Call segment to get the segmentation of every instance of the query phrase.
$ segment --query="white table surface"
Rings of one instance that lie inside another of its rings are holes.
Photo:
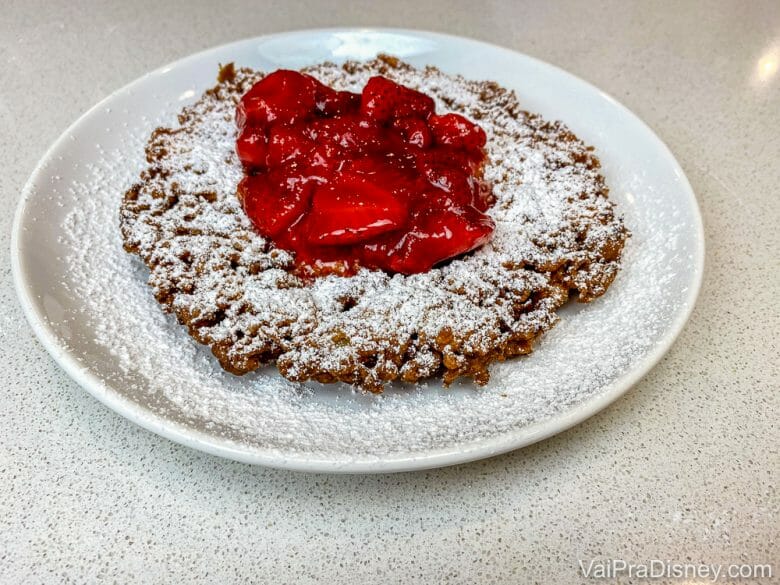
[[[780,159],[780,8],[779,2],[575,2],[413,1],[336,3],[320,1],[210,2],[4,2],[0,19],[0,364],[0,583],[114,582],[127,583],[236,582],[587,583],[578,563],[595,558],[640,563],[656,558],[689,563],[773,563],[774,579],[780,579],[780,528],[778,398]],[[555,64],[606,90],[644,119],[674,151],[696,191],[705,221],[707,253],[703,290],[692,318],[668,356],[622,399],[584,424],[534,446],[483,462],[426,472],[378,476],[309,475],[247,466],[192,451],[146,432],[103,407],[63,374],[37,341],[24,320],[13,290],[8,252],[12,215],[24,182],[49,144],[80,114],[104,96],[147,71],[198,50],[240,38],[284,30],[339,25],[375,25],[423,28],[489,40]]]

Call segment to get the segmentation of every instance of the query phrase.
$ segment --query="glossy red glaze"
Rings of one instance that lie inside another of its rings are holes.
[[[433,98],[379,76],[371,78],[361,94],[333,90],[308,75],[281,69],[258,81],[242,98],[236,109],[236,121],[240,131],[235,148],[247,174],[237,188],[241,204],[258,231],[278,246],[293,252],[301,274],[320,275],[329,273],[350,274],[363,267],[407,274],[429,271],[435,265],[479,247],[490,239],[495,224],[485,213],[493,201],[489,188],[479,179],[485,159],[485,131],[459,114],[436,115]]]

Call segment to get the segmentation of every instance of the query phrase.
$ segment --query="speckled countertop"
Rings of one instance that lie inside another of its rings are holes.
[[[368,3],[224,1],[217,10],[208,3],[152,2],[49,3],[11,0],[0,19],[0,198],[0,361],[3,365],[0,416],[0,583],[111,582],[129,583],[230,582],[433,582],[586,583],[578,562],[597,558],[639,563],[658,558],[690,563],[772,563],[776,580],[780,571],[778,380],[780,167],[780,10],[778,2],[527,3],[454,1]],[[382,476],[322,476],[251,467],[198,453],[148,433],[103,407],[64,375],[32,335],[14,295],[8,255],[12,213],[25,180],[44,151],[69,123],[103,96],[155,67],[211,45],[279,30],[337,25],[377,25],[425,28],[488,40],[552,62],[606,90],[643,118],[671,148],[686,171],[699,199],[706,227],[707,265],[701,297],[691,320],[669,355],[622,399],[582,425],[529,448],[482,462],[434,471]]]

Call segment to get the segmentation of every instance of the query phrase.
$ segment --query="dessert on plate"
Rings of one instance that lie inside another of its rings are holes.
[[[224,369],[240,375],[274,362],[284,377],[295,381],[344,382],[375,392],[394,381],[416,382],[440,377],[446,385],[462,376],[486,384],[491,363],[530,353],[535,340],[558,320],[556,312],[570,297],[588,303],[605,292],[615,277],[628,233],[610,201],[596,155],[563,125],[523,111],[514,93],[494,83],[470,81],[430,67],[418,69],[386,55],[367,62],[326,63],[297,71],[261,72],[222,66],[217,85],[180,113],[178,127],[155,129],[146,147],[147,167],[123,198],[119,217],[125,250],[139,256],[150,270],[149,282],[158,301],[181,321],[198,342],[208,345]]]

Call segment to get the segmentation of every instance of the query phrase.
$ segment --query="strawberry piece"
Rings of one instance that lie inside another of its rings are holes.
[[[465,206],[474,205],[480,189],[479,182],[471,175],[464,172],[457,168],[444,166],[429,166],[425,173],[427,179],[435,189],[427,189],[425,194],[449,205]]]
[[[269,173],[261,175],[247,176],[238,184],[238,196],[245,212],[259,232],[266,237],[274,238],[279,235],[298,219],[306,210],[311,199],[312,185],[302,177]]]
[[[413,226],[401,241],[390,262],[392,270],[406,274],[418,273],[427,271],[440,262],[461,255],[474,249],[489,241],[495,226],[493,220],[488,216],[479,212],[474,207],[440,209],[430,208],[422,211],[416,215]]]
[[[459,114],[450,113],[443,115],[432,115],[428,120],[428,124],[437,143],[457,148],[472,150],[480,150],[486,145],[486,135],[484,130]]]
[[[309,153],[315,145],[308,135],[304,128],[296,125],[290,126],[284,126],[276,125],[272,127],[268,143],[268,149],[267,162],[270,167],[276,167],[286,163],[293,162],[301,159]]]
[[[392,117],[395,107],[398,102],[398,85],[383,77],[375,76],[370,79],[364,88],[362,93],[360,110],[361,114],[368,118],[372,119],[381,123],[387,121]]]
[[[313,110],[315,106],[315,86],[313,78],[291,70],[278,70],[266,76],[254,85],[241,99],[236,110],[236,121],[238,126],[242,128],[247,123],[268,127],[271,123],[285,124],[292,124],[306,118]]]
[[[480,157],[470,156],[469,152],[448,147],[436,145],[435,147],[428,150],[419,151],[416,155],[415,160],[417,167],[423,175],[427,175],[430,169],[445,167],[457,168],[469,173],[473,173],[481,164],[484,156],[480,154]]]
[[[456,151],[449,156],[445,156],[446,152],[439,149],[434,149],[417,158],[418,170],[436,190],[426,190],[427,195],[435,197],[442,201],[462,206],[477,205],[481,212],[488,208],[482,207],[485,202],[482,192],[486,187],[473,175],[471,160],[463,154]]]
[[[422,195],[415,203],[414,208],[417,210],[432,206],[440,208],[455,207],[460,208],[474,205],[475,199],[471,191],[468,190],[468,186],[467,179],[463,179],[463,184],[449,190],[438,188],[429,188],[424,191]]]
[[[261,168],[266,166],[268,150],[267,139],[265,133],[261,128],[254,126],[246,126],[241,132],[236,142],[236,151],[239,158],[242,163],[246,168],[253,169]]]
[[[421,172],[432,185],[449,193],[459,190],[466,190],[470,195],[474,195],[477,185],[472,174],[453,164],[446,164],[436,161],[433,162],[427,161],[420,168]]]
[[[426,119],[435,112],[435,101],[429,96],[421,92],[402,86],[398,86],[403,88],[402,97],[395,109],[394,113],[394,117],[398,118],[409,117],[417,117],[421,119]]]
[[[357,112],[360,106],[361,98],[360,94],[347,91],[337,91],[312,78],[315,84],[315,111],[321,115],[327,117],[343,116],[344,115]]]
[[[429,148],[433,142],[433,136],[427,124],[422,119],[415,117],[404,117],[402,118],[396,118],[393,123],[393,128],[397,129],[407,143],[422,149]]]
[[[360,250],[361,263],[367,267],[377,269],[390,270],[390,257],[393,252],[398,246],[399,242],[404,236],[404,232],[400,230],[396,230],[381,235],[371,239],[363,244]]]
[[[424,119],[434,112],[435,104],[432,98],[422,93],[400,85],[382,76],[375,76],[370,79],[363,90],[360,109],[362,115],[379,123],[386,123],[394,117],[403,117],[414,116]]]
[[[310,243],[322,245],[343,245],[364,241],[383,233],[399,228],[405,222],[407,215],[406,206],[385,189],[363,177],[345,174],[333,183],[317,187],[313,195],[311,211],[307,221],[308,239]]]

